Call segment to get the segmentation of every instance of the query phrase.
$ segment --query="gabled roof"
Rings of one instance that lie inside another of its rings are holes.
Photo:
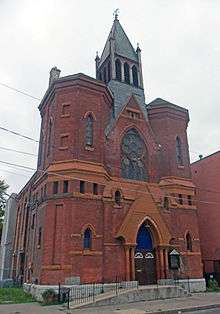
[[[121,56],[125,57],[134,61],[138,62],[137,54],[136,53],[126,34],[121,25],[118,19],[115,19],[112,27],[104,47],[100,60],[100,65],[103,63],[110,54],[110,38],[113,38],[115,42],[115,53]]]

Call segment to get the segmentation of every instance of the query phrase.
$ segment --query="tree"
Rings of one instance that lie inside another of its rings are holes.
[[[4,180],[0,180],[0,241],[1,239],[3,224],[4,216],[6,200],[7,195],[6,192],[9,186],[6,184]]]

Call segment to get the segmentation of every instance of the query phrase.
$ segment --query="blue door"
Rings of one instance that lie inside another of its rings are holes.
[[[155,284],[156,282],[156,269],[155,254],[153,244],[152,233],[151,235],[150,227],[146,224],[142,224],[138,232],[136,242],[137,244],[135,252],[135,276],[138,281],[140,285]]]

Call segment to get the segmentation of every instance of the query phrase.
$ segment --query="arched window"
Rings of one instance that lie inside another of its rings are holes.
[[[48,138],[47,154],[47,156],[49,156],[51,151],[51,144],[52,130],[52,122],[50,119],[49,123]]]
[[[86,249],[91,249],[92,245],[92,232],[90,228],[88,228],[84,231],[83,242],[83,248]]]
[[[109,61],[108,64],[108,83],[111,79],[111,65]]]
[[[122,204],[121,203],[121,195],[120,191],[117,190],[115,193],[115,203],[118,205]]]
[[[143,140],[140,136],[136,129],[132,128],[133,129],[128,130],[124,136],[122,140],[121,147],[121,174],[123,178],[131,179],[136,180],[146,181],[148,177],[146,166],[147,160],[147,150],[145,144]]]
[[[87,118],[86,133],[86,145],[91,146],[93,145],[93,118],[91,114],[89,114]]]
[[[192,239],[190,234],[189,231],[186,235],[186,244],[187,250],[192,252]]]
[[[177,164],[179,165],[183,165],[182,151],[182,147],[181,140],[178,135],[176,138],[176,154]]]
[[[126,63],[124,63],[124,81],[129,84],[130,84],[130,69],[128,64]]]
[[[138,87],[138,75],[136,66],[134,66],[136,65],[132,66],[132,71],[133,83],[135,87]]]
[[[115,62],[116,77],[116,80],[121,81],[122,77],[121,79],[121,62],[118,58]]]

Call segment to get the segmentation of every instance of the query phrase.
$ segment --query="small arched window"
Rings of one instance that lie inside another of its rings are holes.
[[[93,118],[91,114],[89,114],[87,118],[86,133],[86,145],[91,146],[93,145]]]
[[[115,193],[115,202],[117,205],[121,205],[121,195],[120,191],[117,190]]]
[[[138,75],[136,66],[135,65],[132,67],[132,71],[133,83],[135,87],[138,87]]]
[[[108,69],[107,67],[108,71],[108,83],[111,79],[111,65],[109,61],[108,63]]]
[[[187,250],[192,252],[192,239],[190,234],[189,231],[186,235],[186,244]]]
[[[183,165],[182,151],[182,147],[181,140],[179,136],[177,136],[176,139],[176,154],[177,164],[179,165]]]
[[[116,80],[121,81],[121,62],[118,58],[115,62],[116,77]]]
[[[128,63],[124,63],[124,81],[129,84],[130,84],[130,69]]]
[[[90,228],[88,228],[84,231],[83,244],[83,248],[86,249],[91,249],[92,245],[92,232]]]

